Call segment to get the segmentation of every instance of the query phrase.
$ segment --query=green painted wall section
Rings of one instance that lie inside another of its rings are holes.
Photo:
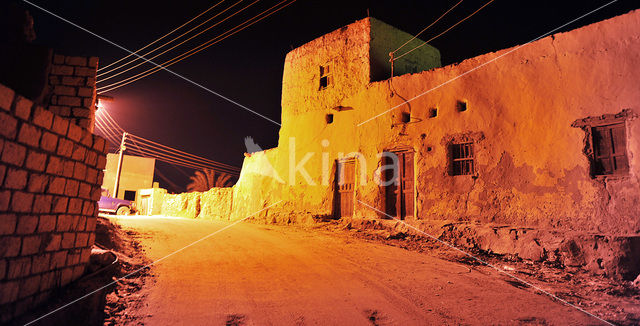
[[[391,71],[390,70],[389,53],[393,51],[412,38],[413,36],[381,21],[374,18],[370,18],[371,30],[370,52],[371,76],[371,81],[380,81],[390,78]],[[415,73],[441,67],[440,51],[431,45],[426,45],[417,49],[409,54],[394,62],[394,76],[397,76],[409,73]],[[406,45],[396,53],[396,56],[400,55],[425,42],[419,39],[415,39]]]

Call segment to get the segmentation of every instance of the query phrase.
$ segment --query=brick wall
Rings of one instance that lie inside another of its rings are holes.
[[[49,73],[49,84],[51,88],[51,94],[48,109],[52,112],[58,115],[69,119],[79,126],[93,131],[94,122],[96,94],[95,90],[98,61],[97,57],[88,57],[66,56],[55,53]]]
[[[5,322],[43,301],[55,289],[81,277],[89,258],[91,247],[94,243],[97,207],[105,162],[105,140],[92,134],[86,127],[87,117],[63,118],[16,94],[8,88],[0,84],[0,323]],[[94,67],[96,62],[65,60],[65,67],[73,67],[73,75],[61,70],[59,75],[52,75],[52,79],[60,80],[62,86],[69,86],[69,98],[81,98],[93,101],[95,88],[85,89],[90,77],[75,77],[77,67]],[[92,103],[69,103],[70,115],[77,108],[84,109],[91,108]],[[67,78],[82,78],[82,86],[79,79],[71,85],[64,85]],[[61,94],[57,99],[58,103],[64,102]],[[81,127],[73,122],[80,122]]]

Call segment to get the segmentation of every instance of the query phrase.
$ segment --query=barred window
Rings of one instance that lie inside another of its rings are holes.
[[[475,170],[474,163],[474,150],[472,142],[467,142],[463,143],[455,143],[450,145],[450,175],[470,175],[474,174]]]

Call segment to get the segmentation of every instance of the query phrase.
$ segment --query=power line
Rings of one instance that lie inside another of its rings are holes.
[[[290,5],[297,0],[294,0],[256,20],[257,21],[250,21],[257,18],[257,17],[287,1],[288,0],[284,0],[260,14],[221,35],[190,50],[177,57],[176,57],[161,64],[155,64],[157,66],[146,71],[112,84],[98,88],[98,94],[102,94],[129,84],[146,77],[160,70],[170,66],[187,58],[243,30],[279,11]],[[222,36],[227,33],[231,33],[223,37]],[[239,29],[234,31],[233,29]]]
[[[130,142],[133,146],[137,148],[139,152],[146,154],[146,152],[153,153],[175,159],[200,165],[217,170],[226,170],[222,172],[237,174],[241,170],[237,167],[212,160],[193,154],[176,149],[127,132],[127,137],[126,141]],[[103,119],[106,121],[102,121],[103,127],[107,129],[116,135],[121,134],[125,131],[105,109],[104,114],[98,117]]]
[[[119,146],[119,140],[117,139],[121,138],[121,133],[119,137],[117,132],[113,130],[108,126],[107,126],[105,122],[101,121],[100,117],[96,115],[95,126],[112,144],[113,145]]]
[[[114,136],[114,132],[110,129],[108,129],[106,125],[104,123],[100,118],[96,116],[95,125],[105,136],[113,137]]]
[[[99,123],[99,122],[96,121],[96,125],[95,126],[96,128],[108,142],[110,145],[115,147],[116,145],[116,143],[112,135],[108,134],[108,132],[104,130],[104,127],[101,127]]]
[[[274,124],[281,127],[281,124],[270,118],[244,105],[209,88],[172,70],[166,68],[162,68],[172,75],[177,77],[201,89],[241,108]],[[118,48],[127,52],[132,53],[131,51],[121,45],[114,42],[81,26],[53,12],[28,0],[21,0],[24,2],[58,19],[106,42]],[[146,61],[156,66],[160,66],[152,61],[143,58]],[[136,56],[140,57],[137,53]]]
[[[114,138],[112,134],[108,132],[104,126],[103,125],[102,126],[100,121],[96,120],[96,122],[95,126],[102,134],[107,140],[113,144],[115,144]]]
[[[182,163],[197,167],[211,169],[220,172],[237,175],[239,174],[239,171],[226,168],[198,161],[193,160],[170,153],[158,151],[152,148],[144,147],[144,151],[139,145],[134,149],[146,155],[155,157],[161,159],[167,159],[177,163]],[[131,142],[126,143],[131,145]]]
[[[461,0],[458,2],[439,17],[429,25],[423,29],[409,40],[407,41],[391,53],[395,53],[400,49],[409,43],[417,38],[417,37],[428,29],[435,24],[441,19],[445,16],[451,11],[456,8],[459,4],[463,2],[463,0]]]
[[[424,42],[424,43],[394,58],[393,61],[397,60],[403,57],[417,49],[425,45],[439,37],[458,25],[471,17],[481,10],[494,1],[495,0],[491,0],[487,2],[482,6],[471,14],[456,23],[441,33]]]
[[[115,129],[120,131],[120,133],[123,133],[125,131],[124,128],[121,127],[110,114],[107,110],[103,110],[104,117],[109,121],[111,122],[111,123],[115,128]]]
[[[145,71],[116,82],[105,86],[100,87],[97,89],[101,94],[118,88],[124,86],[148,76],[158,71],[181,61],[231,36],[249,27],[263,19],[282,9],[296,1],[294,0],[293,1],[257,20],[252,22],[253,20],[285,2],[289,0],[284,0],[255,16],[236,26],[200,45],[186,52]]]
[[[143,146],[147,149],[170,154],[189,160],[230,170],[235,171],[240,171],[240,169],[236,167],[208,159],[192,154],[175,149],[171,147],[154,142],[135,135],[131,135],[132,141],[141,141],[138,146]]]
[[[168,36],[182,28],[203,15],[216,7],[220,4],[226,0],[222,0],[207,9],[180,26],[150,43],[130,54],[110,64],[100,68],[97,70],[98,72],[111,66],[116,64],[129,57],[136,54],[142,50],[152,45]]]
[[[148,59],[152,60],[170,51],[196,37],[216,26],[220,24],[261,0],[257,0],[245,7],[213,25],[166,50]],[[177,37],[148,52],[140,56],[145,57],[178,39],[194,30],[202,25],[215,18],[232,8],[244,0],[240,0],[234,4],[218,14]],[[119,75],[146,63],[147,62],[142,62],[137,64],[124,70],[105,78],[98,80],[97,83],[103,82]],[[114,68],[101,74],[98,74],[97,77],[105,75],[122,68],[134,62],[138,61],[141,58],[137,57],[132,60]]]
[[[178,165],[195,169],[208,169],[213,170],[220,173],[224,173],[232,175],[239,175],[239,173],[237,172],[223,170],[217,167],[213,167],[208,165],[201,164],[188,161],[182,159],[164,155],[156,152],[146,153],[134,148],[128,148],[128,150],[138,154],[140,156],[157,159],[157,160],[172,164]]]

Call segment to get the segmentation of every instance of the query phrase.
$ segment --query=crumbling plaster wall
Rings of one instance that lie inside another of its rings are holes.
[[[213,188],[205,192],[195,192],[176,194],[164,194],[162,199],[161,214],[169,216],[192,218],[230,220],[233,198],[233,188]]]
[[[386,147],[402,144],[410,145],[416,152],[416,174],[417,208],[418,218],[468,220],[486,223],[490,222],[522,227],[551,228],[615,234],[637,234],[640,230],[638,163],[640,126],[635,118],[627,120],[627,149],[631,170],[627,177],[595,180],[589,176],[589,161],[583,152],[585,132],[570,125],[577,119],[621,112],[624,108],[639,111],[640,93],[634,85],[640,72],[640,12],[635,12],[565,33],[557,34],[517,49],[512,48],[470,59],[458,64],[427,72],[393,78],[394,88],[401,97],[412,98],[493,59],[497,60],[418,98],[411,102],[412,123],[395,126],[392,112],[362,126],[363,141],[370,135],[383,131],[384,136],[379,143]],[[447,142],[453,135],[474,133],[478,176],[448,176],[447,171]],[[354,98],[359,107],[371,107],[371,116],[403,101],[389,95],[387,82],[380,82]],[[468,111],[456,111],[457,100],[468,103]],[[438,108],[438,117],[429,119],[427,112],[431,108]]]

